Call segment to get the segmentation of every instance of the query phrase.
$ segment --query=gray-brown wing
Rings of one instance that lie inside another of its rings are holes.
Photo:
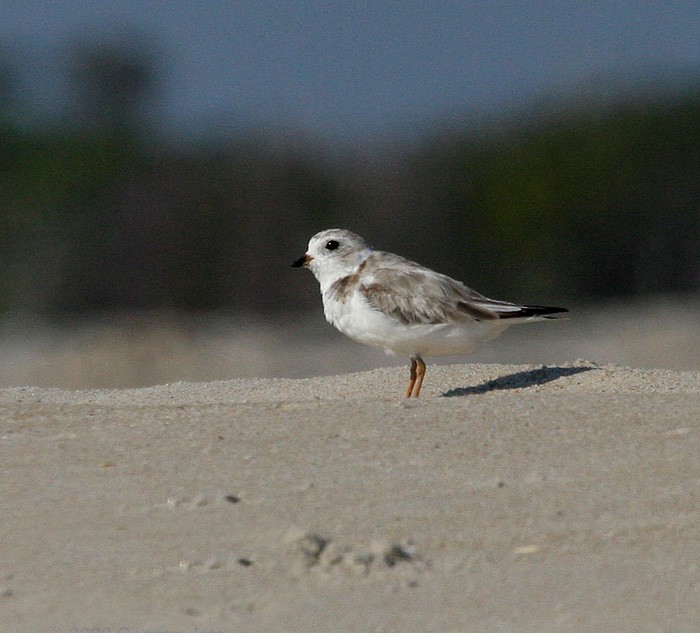
[[[488,305],[490,300],[460,283],[444,275],[438,274],[410,261],[388,253],[372,253],[365,269],[368,279],[360,284],[359,289],[371,306],[405,324],[439,324],[494,319],[499,318],[499,314]]]

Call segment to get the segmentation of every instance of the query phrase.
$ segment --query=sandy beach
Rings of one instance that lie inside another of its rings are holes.
[[[700,372],[635,369],[578,361],[542,367],[490,364],[430,365],[421,399],[408,401],[402,397],[407,368],[394,367],[329,377],[298,379],[242,379],[133,389],[73,391],[27,387],[0,389],[2,551],[0,574],[0,610],[7,631],[87,631],[276,632],[283,631],[602,632],[694,633],[700,630]]]

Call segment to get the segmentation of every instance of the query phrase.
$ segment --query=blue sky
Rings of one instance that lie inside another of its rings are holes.
[[[666,1],[468,1],[322,2],[99,0],[0,0],[0,46],[13,63],[33,77],[27,91],[48,110],[55,103],[62,56],[74,41],[109,41],[131,33],[154,45],[163,79],[159,92],[158,117],[161,125],[192,133],[217,124],[226,130],[240,125],[274,129],[293,129],[330,141],[360,141],[395,131],[424,130],[434,122],[458,116],[479,116],[490,112],[515,110],[547,95],[565,94],[585,84],[637,77],[698,76],[700,57],[700,2]]]

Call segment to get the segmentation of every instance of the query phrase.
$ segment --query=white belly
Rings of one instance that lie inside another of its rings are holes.
[[[357,342],[381,348],[390,353],[404,355],[435,356],[464,355],[474,352],[484,343],[498,336],[510,325],[502,320],[471,321],[463,323],[431,324],[403,324],[396,319],[372,308],[360,293],[353,293],[346,302],[329,301],[323,295],[324,311],[327,320],[345,335]]]

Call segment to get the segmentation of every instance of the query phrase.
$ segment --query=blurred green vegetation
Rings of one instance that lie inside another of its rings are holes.
[[[700,286],[700,94],[690,91],[636,101],[632,100],[603,107],[566,110],[535,122],[524,121],[487,138],[470,137],[445,141],[424,150],[414,161],[423,186],[434,192],[433,213],[442,216],[450,252],[459,248],[459,236],[469,236],[470,252],[496,264],[510,291],[592,298],[653,292],[689,291]]]
[[[700,94],[693,89],[668,91],[591,106],[581,101],[550,108],[548,114],[505,120],[498,126],[443,128],[418,147],[408,144],[386,153],[385,160],[363,159],[350,151],[330,153],[312,144],[247,136],[196,147],[155,140],[143,122],[158,83],[150,61],[121,50],[78,47],[70,75],[76,102],[64,125],[26,126],[11,106],[13,82],[8,71],[0,67],[0,311],[25,311],[56,317],[101,311],[164,308],[195,310],[228,309],[278,314],[310,305],[309,279],[288,269],[315,231],[337,225],[358,231],[379,248],[394,250],[461,279],[485,293],[517,301],[556,302],[645,293],[697,290],[700,285]]]

